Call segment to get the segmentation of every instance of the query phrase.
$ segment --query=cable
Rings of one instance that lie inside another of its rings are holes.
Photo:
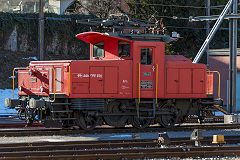
[[[189,18],[182,17],[172,16],[161,16],[155,15],[155,17],[161,18],[165,18],[177,20],[189,20]],[[140,15],[147,15],[145,14],[137,14]]]
[[[173,28],[182,29],[186,29],[199,30],[206,30],[206,28],[197,28],[189,27],[185,27],[171,26],[164,26],[167,28]]]
[[[153,6],[158,6],[171,7],[186,8],[190,8],[201,9],[205,9],[208,7],[202,7],[192,6],[188,6],[174,5],[159,4],[155,4],[143,3],[135,3],[137,2],[130,3],[128,2],[127,4],[144,5]],[[214,9],[220,10],[219,9],[220,6],[221,8],[225,6],[224,4],[223,6],[221,5],[219,6],[214,6],[209,8]]]

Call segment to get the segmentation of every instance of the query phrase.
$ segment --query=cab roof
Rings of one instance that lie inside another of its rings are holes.
[[[112,38],[112,39],[125,41],[129,42],[136,41],[147,41],[164,42],[169,42],[175,39],[171,37],[166,35],[142,34],[134,34],[116,33],[109,33],[91,32],[85,32],[83,33],[77,34],[76,37],[85,42],[88,43],[94,44],[101,41],[105,41],[103,40],[107,38]]]
[[[104,41],[104,39],[109,38],[115,39],[116,40],[120,40],[130,42],[132,41],[130,40],[118,37],[108,35],[107,33],[91,32],[85,32],[83,33],[77,34],[76,37],[81,40],[87,43],[95,44],[96,43],[102,41]]]

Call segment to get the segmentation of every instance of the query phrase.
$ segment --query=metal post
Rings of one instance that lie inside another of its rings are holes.
[[[22,0],[19,4],[20,9],[20,13],[23,14],[23,4]]]
[[[39,53],[38,58],[40,60],[44,60],[44,0],[39,0],[39,39],[38,44],[39,42],[38,48],[39,50],[38,53],[39,51],[38,55]]]
[[[37,11],[37,5],[35,0],[34,7],[34,13],[38,12]]]
[[[235,113],[236,111],[236,83],[237,67],[237,19],[233,19],[232,22],[232,47],[229,49],[231,50],[230,53],[232,53],[232,84],[232,88],[230,88],[232,93],[232,106],[230,106],[232,111],[231,113]],[[238,0],[233,0],[233,7],[232,12],[233,14],[237,14],[238,13],[237,8],[238,10]]]
[[[237,37],[238,26],[237,28],[238,19],[233,19],[233,48],[234,64],[233,62],[234,68],[233,78],[234,82],[233,89],[234,89],[233,94],[234,95],[233,98],[233,110],[236,114],[237,109],[236,102],[236,91],[237,87],[236,83],[237,75],[237,39],[238,35]],[[238,14],[238,0],[235,0],[233,7],[233,12],[234,14]]]
[[[211,3],[210,5],[210,0],[207,0],[206,7],[206,16],[210,16],[210,7]],[[210,31],[210,21],[206,21],[206,35],[209,35]],[[206,49],[207,57],[207,67],[209,64],[209,44],[208,44]]]
[[[229,96],[229,103],[228,105],[229,113],[232,113],[233,112],[232,107],[232,72],[233,74],[232,65],[232,40],[233,34],[232,36],[233,32],[232,34],[233,26],[233,19],[229,19],[229,51],[230,49],[229,58],[229,90],[228,88]]]
[[[10,3],[11,2],[7,1],[8,7],[8,12],[10,12]]]

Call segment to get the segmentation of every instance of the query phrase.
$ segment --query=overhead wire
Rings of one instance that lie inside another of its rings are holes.
[[[183,5],[185,6],[180,5],[176,5],[164,4],[155,4],[151,3],[153,4],[149,3],[144,3],[130,2],[132,3],[128,2],[128,4],[144,5],[152,6],[156,6],[171,7],[186,8],[201,9],[205,9],[208,7],[204,7],[198,6],[200,7],[196,6],[191,6]],[[220,6],[215,6],[209,7],[212,9],[216,9],[218,10],[224,7],[226,5],[218,5]]]

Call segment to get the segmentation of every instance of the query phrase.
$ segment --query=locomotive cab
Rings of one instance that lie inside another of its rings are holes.
[[[76,36],[78,38],[90,44],[90,60],[98,61],[111,60],[126,60],[124,61],[130,60],[133,66],[132,70],[133,76],[132,74],[131,82],[133,85],[133,96],[130,98],[152,98],[157,96],[160,97],[164,97],[164,92],[160,92],[158,96],[156,88],[158,84],[158,76],[164,77],[164,64],[165,42],[157,42],[149,40],[147,41],[139,41],[138,39],[134,40],[129,38],[129,39],[113,36],[108,35],[100,33],[94,33],[88,32],[86,33],[82,33]],[[158,90],[163,90],[164,81],[160,81]],[[140,91],[137,90],[140,89]]]
[[[90,60],[131,60],[133,56],[132,53],[132,41],[127,39],[125,39],[118,37],[111,36],[104,34],[96,32],[85,32],[87,33],[83,33],[76,35],[76,37],[85,42],[90,44]]]

